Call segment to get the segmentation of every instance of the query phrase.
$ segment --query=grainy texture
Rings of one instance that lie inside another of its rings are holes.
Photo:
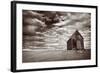
[[[90,59],[91,58],[90,54],[91,56],[90,51],[90,50],[79,51],[71,50],[65,51],[67,50],[47,50],[37,51],[33,50],[35,51],[23,51],[23,60],[24,64],[26,61],[26,63],[29,62],[41,62],[45,61],[43,62],[48,61],[57,61],[70,60],[83,60]]]
[[[80,32],[84,39],[84,49],[91,49],[91,19],[91,15],[90,13],[86,13],[70,12],[64,12],[48,11],[39,11],[27,10],[23,10],[23,42],[23,62],[36,61],[49,61],[49,57],[50,57],[50,60],[57,60],[52,57],[61,57],[56,59],[61,60],[70,60],[69,57],[71,56],[73,56],[69,53],[72,53],[74,52],[72,51],[63,52],[66,50],[67,50],[67,42],[68,40],[75,31],[78,30]],[[90,51],[89,51],[85,54],[87,54],[88,58],[83,56],[80,56],[80,58],[74,57],[75,56],[79,56],[75,53],[73,54],[74,59],[73,57],[72,59],[74,60],[75,59],[89,59],[90,57]],[[67,57],[69,58],[62,59],[64,58],[63,55],[65,56],[66,54],[67,53],[68,53]],[[48,58],[41,60],[41,58],[42,58],[47,56]],[[52,56],[51,57],[48,55],[52,54]],[[57,50],[62,50],[60,51],[55,51]],[[64,54],[60,54],[60,53],[64,52],[63,53]],[[41,56],[40,60],[36,60],[40,58]],[[49,50],[50,51],[45,51],[45,50]],[[33,51],[36,50],[38,51]]]

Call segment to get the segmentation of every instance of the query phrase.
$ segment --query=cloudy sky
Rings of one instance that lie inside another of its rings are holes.
[[[85,49],[90,49],[91,43],[90,45],[91,41],[91,14],[89,13],[70,12],[64,12],[48,11],[39,11],[27,10],[23,10],[23,49],[67,49],[67,42],[70,37],[75,31],[76,30],[78,30],[80,32],[84,39],[84,45]]]

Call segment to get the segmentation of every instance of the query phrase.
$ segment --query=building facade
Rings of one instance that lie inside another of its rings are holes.
[[[67,42],[67,50],[80,50],[84,49],[84,39],[81,34],[80,34],[78,30],[76,30],[72,35]]]

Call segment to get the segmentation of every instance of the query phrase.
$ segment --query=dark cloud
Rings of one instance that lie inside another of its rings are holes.
[[[23,42],[24,48],[31,48],[39,46],[40,47],[44,47],[44,46],[48,48],[51,46],[51,41],[52,43],[53,44],[58,44],[57,48],[58,46],[58,48],[62,49],[60,48],[66,49],[66,43],[67,41],[74,32],[77,28],[78,29],[80,33],[81,33],[85,40],[84,41],[85,45],[85,49],[89,49],[91,44],[90,45],[91,37],[90,39],[91,34],[91,30],[90,32],[91,26],[91,15],[90,13],[86,13],[72,12],[64,12],[48,11],[41,11],[27,10],[23,10]],[[56,46],[52,45],[54,46],[52,47],[56,47]]]

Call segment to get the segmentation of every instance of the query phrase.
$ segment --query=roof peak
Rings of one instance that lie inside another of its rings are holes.
[[[79,30],[77,30],[72,34],[77,33],[81,34],[80,33]]]
[[[84,39],[82,35],[81,34],[77,28],[76,30],[70,37],[68,41],[75,35],[75,36],[79,35]]]
[[[78,29],[75,30],[78,31]]]

